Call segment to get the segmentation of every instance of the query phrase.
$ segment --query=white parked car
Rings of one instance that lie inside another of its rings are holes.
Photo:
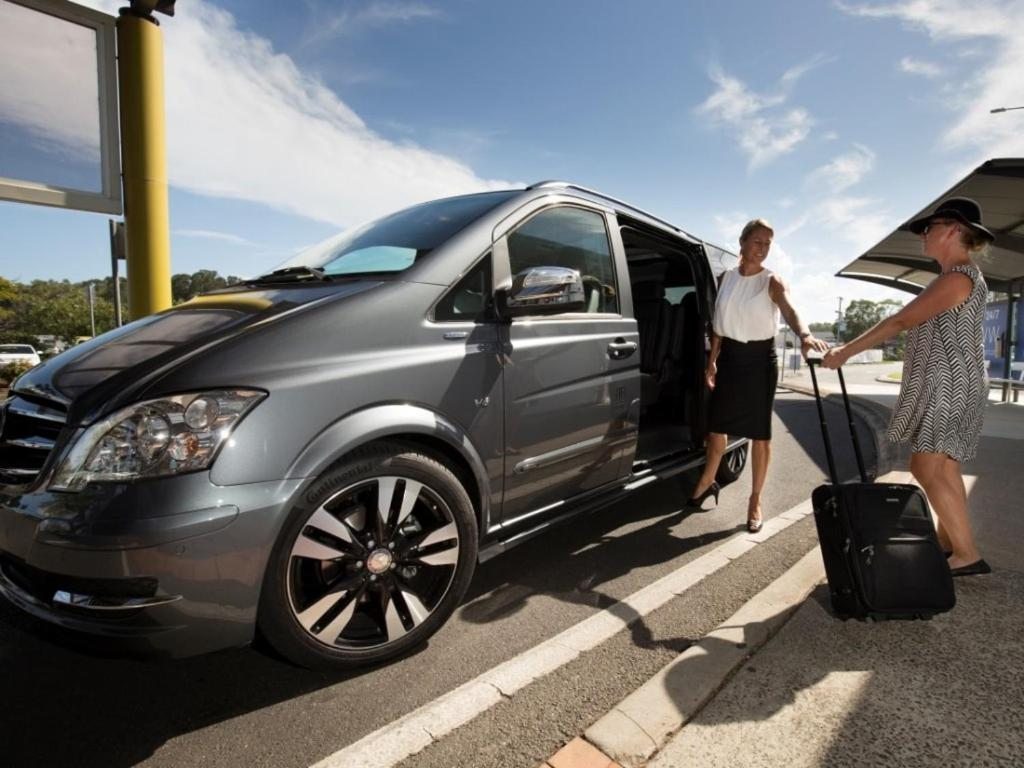
[[[26,362],[33,366],[40,364],[41,359],[38,353],[31,345],[23,344],[4,344],[0,346],[0,366],[13,362]]]

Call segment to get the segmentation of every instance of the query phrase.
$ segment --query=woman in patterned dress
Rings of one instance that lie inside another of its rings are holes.
[[[975,457],[988,395],[982,336],[982,324],[988,289],[981,273],[971,258],[995,238],[982,224],[979,205],[969,198],[948,198],[933,213],[909,223],[909,230],[921,236],[923,254],[939,262],[940,274],[914,300],[849,343],[830,349],[823,359],[823,366],[836,369],[854,354],[873,347],[902,331],[908,330],[901,388],[888,432],[889,441],[911,441],[911,472],[924,490],[938,518],[938,539],[948,554],[949,565],[954,576],[988,573],[992,570],[979,554],[968,517],[967,498],[960,464]]]

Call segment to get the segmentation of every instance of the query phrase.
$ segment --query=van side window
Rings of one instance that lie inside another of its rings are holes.
[[[583,281],[586,300],[585,313],[617,313],[619,309],[612,254],[603,216],[595,212],[573,207],[560,207],[540,212],[509,235],[508,240],[510,266],[512,276],[530,267],[550,266],[567,267],[579,271]]]
[[[488,311],[491,294],[491,257],[489,252],[461,278],[435,306],[434,317],[435,322],[483,322],[489,319]]]

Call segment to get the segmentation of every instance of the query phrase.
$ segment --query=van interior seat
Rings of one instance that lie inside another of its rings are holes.
[[[664,286],[660,281],[647,281],[633,284],[634,302],[634,312],[637,322],[640,346],[641,404],[651,404],[659,400],[663,365],[666,360],[671,340],[671,305],[665,297]]]
[[[672,306],[672,337],[667,358],[665,380],[682,391],[682,412],[688,419],[692,416],[697,395],[700,389],[698,383],[704,372],[694,370],[694,361],[702,359],[698,351],[701,342],[701,321],[696,292],[690,292],[683,295],[679,304]]]
[[[670,304],[665,298],[663,286],[657,282],[645,282],[633,284],[634,312],[637,322],[640,346],[640,370],[646,373],[656,373],[659,369],[659,345],[667,349],[663,331],[668,319]]]
[[[685,369],[688,359],[687,354],[692,355],[696,346],[696,339],[699,333],[699,313],[697,303],[697,297],[695,292],[690,292],[683,295],[679,304],[670,306],[670,318],[669,327],[670,335],[665,368],[669,377],[675,378]]]

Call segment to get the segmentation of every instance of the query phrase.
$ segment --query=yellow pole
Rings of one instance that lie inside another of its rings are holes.
[[[161,31],[155,19],[137,15],[125,8],[117,20],[118,70],[120,98],[122,163],[127,245],[127,269],[130,318],[135,319],[171,307],[170,249],[163,69],[163,51]]]

